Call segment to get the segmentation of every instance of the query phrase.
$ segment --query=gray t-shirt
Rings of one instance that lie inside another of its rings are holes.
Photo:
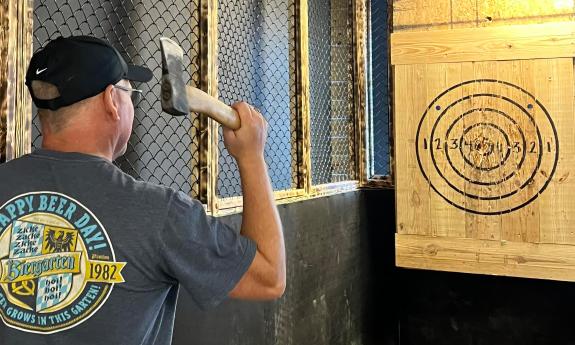
[[[185,288],[201,309],[213,306],[224,300],[249,267],[255,255],[256,245],[216,219],[206,216],[202,205],[181,192],[133,179],[106,160],[90,155],[39,150],[31,154],[0,166],[0,289],[0,343],[5,345],[70,344],[170,344],[171,340],[179,283]]]

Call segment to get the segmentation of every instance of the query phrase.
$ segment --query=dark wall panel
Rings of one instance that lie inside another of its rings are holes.
[[[362,344],[362,330],[366,300],[367,276],[365,256],[366,241],[362,236],[363,211],[360,191],[292,204],[278,206],[284,225],[288,262],[288,285],[284,298],[275,302],[247,302],[230,300],[215,309],[205,312],[199,311],[185,292],[181,292],[175,329],[174,345],[193,344],[232,344],[236,345],[281,344],[299,345],[310,344]],[[223,219],[238,229],[241,223],[241,217],[237,215]]]

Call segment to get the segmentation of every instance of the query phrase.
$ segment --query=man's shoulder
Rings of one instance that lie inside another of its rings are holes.
[[[28,154],[18,158],[4,162],[4,163],[0,164],[0,175],[4,178],[14,175],[18,176],[20,174],[34,171],[34,161],[30,159],[30,155]]]
[[[123,171],[117,166],[108,162],[93,162],[94,164],[73,164],[76,162],[66,162],[55,160],[50,162],[51,169],[46,166],[42,166],[43,160],[31,155],[26,155],[19,158],[0,164],[0,178],[18,185],[23,181],[28,181],[27,185],[33,185],[38,188],[45,188],[52,189],[58,187],[63,187],[67,190],[90,190],[95,195],[102,194],[112,199],[116,197],[122,199],[128,197],[146,202],[167,203],[176,192],[174,189],[158,184],[137,179],[133,176]],[[56,180],[62,185],[59,186],[53,185]],[[42,169],[37,169],[38,165]]]
[[[113,193],[115,191],[127,193],[132,197],[136,198],[140,201],[157,201],[163,203],[167,203],[173,196],[177,192],[173,188],[151,182],[139,180],[115,166],[110,167],[112,178],[111,184],[106,187],[111,188]]]
[[[141,194],[152,197],[161,197],[167,200],[171,198],[176,192],[175,190],[169,187],[150,182],[138,180],[131,176],[123,172],[121,172],[128,183],[125,186],[129,188],[134,192],[138,194],[142,193]]]

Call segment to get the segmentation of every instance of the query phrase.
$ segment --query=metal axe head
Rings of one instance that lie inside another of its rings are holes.
[[[161,37],[160,42],[162,57],[162,73],[161,96],[161,103],[163,111],[175,116],[181,116],[189,114],[189,106],[186,91],[186,86],[183,79],[183,51],[180,46],[169,38]]]

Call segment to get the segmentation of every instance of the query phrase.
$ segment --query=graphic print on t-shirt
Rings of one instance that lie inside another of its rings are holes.
[[[116,261],[112,245],[104,228],[94,214],[79,202],[65,195],[51,192],[38,192],[21,195],[12,199],[0,207],[0,317],[6,325],[24,331],[46,334],[53,333],[74,327],[92,316],[105,302],[115,284],[124,282],[121,272],[126,263]]]

